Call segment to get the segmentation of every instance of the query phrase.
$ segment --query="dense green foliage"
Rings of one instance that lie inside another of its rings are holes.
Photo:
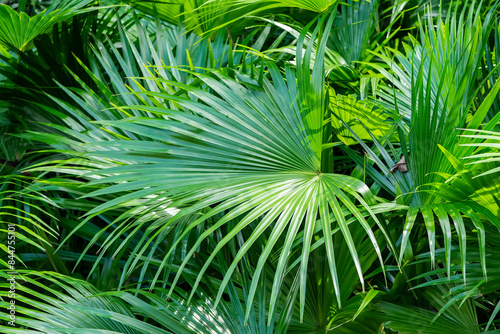
[[[163,0],[153,1],[73,0],[22,1],[0,4],[0,333],[415,333],[441,334],[500,333],[500,2],[477,2],[366,0]]]

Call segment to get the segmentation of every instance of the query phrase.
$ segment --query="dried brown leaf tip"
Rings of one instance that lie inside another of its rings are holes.
[[[393,173],[397,170],[403,173],[408,171],[407,165],[406,162],[405,157],[403,156],[398,163],[395,164],[390,170],[391,173]]]

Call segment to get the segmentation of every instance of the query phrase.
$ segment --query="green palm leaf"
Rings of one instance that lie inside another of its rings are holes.
[[[90,0],[74,0],[56,9],[50,7],[46,10],[32,17],[23,12],[18,13],[6,5],[0,5],[0,44],[12,50],[23,52],[33,48],[33,40],[38,36],[51,30],[54,25],[75,15],[81,12],[83,8],[94,2]],[[55,1],[54,5],[58,4]]]
[[[469,155],[472,151],[464,141],[460,139],[461,127],[469,126],[474,129],[482,123],[493,102],[499,87],[496,83],[467,125],[467,119],[478,90],[473,83],[477,82],[479,73],[478,69],[492,25],[494,8],[489,11],[484,20],[474,14],[477,8],[473,6],[467,10],[453,12],[444,19],[440,15],[436,26],[430,19],[422,28],[422,38],[421,43],[412,38],[413,46],[405,46],[406,56],[399,52],[395,52],[396,63],[388,57],[381,56],[392,69],[393,74],[380,67],[378,68],[396,87],[386,88],[392,95],[382,93],[385,106],[398,112],[401,116],[393,118],[399,128],[400,150],[386,139],[380,140],[371,134],[374,145],[370,148],[349,126],[345,124],[373,161],[383,172],[368,167],[367,171],[380,185],[411,206],[402,229],[401,250],[400,256],[402,261],[406,247],[414,243],[409,241],[416,220],[422,222],[417,225],[427,233],[432,266],[435,262],[436,225],[440,225],[447,255],[446,266],[449,274],[450,264],[451,235],[453,228],[457,235],[462,257],[462,267],[465,272],[466,264],[466,235],[463,217],[473,215],[475,225],[478,230],[479,244],[484,256],[484,228],[480,219],[500,228],[500,222],[489,209],[497,206],[489,204],[477,205],[471,201],[486,196],[469,191],[475,187],[477,191],[483,185],[465,186],[464,180],[453,176],[455,169],[466,179],[471,176],[461,172],[464,168],[457,163],[455,157],[461,158]],[[408,173],[395,172],[391,174],[388,169],[398,161],[401,155],[405,157]],[[491,120],[486,127],[494,126],[497,120]],[[362,159],[355,157],[359,164],[364,163]],[[350,156],[354,157],[353,152],[348,150]],[[443,198],[450,203],[443,204]],[[433,191],[436,186],[440,192]],[[457,142],[465,143],[459,146]]]
[[[330,107],[332,111],[332,123],[333,131],[341,141],[347,145],[359,143],[350,132],[354,132],[359,139],[370,141],[372,134],[376,139],[381,139],[391,131],[392,120],[389,118],[390,114],[383,109],[365,100],[359,100],[353,95],[346,96],[337,94],[330,97]],[[370,134],[364,128],[369,128]]]
[[[39,333],[53,334],[62,332],[69,333],[124,333],[128,334],[145,333],[163,334],[172,332],[149,324],[136,318],[132,311],[130,306],[120,299],[106,296],[96,296],[101,292],[87,282],[75,279],[71,277],[53,273],[40,272],[36,273],[19,271],[23,278],[24,285],[17,284],[16,304],[16,325],[35,330]],[[173,320],[172,317],[164,316],[163,321],[168,324],[171,330],[180,333],[191,333]],[[0,327],[4,333],[20,333],[17,327],[0,325]],[[8,319],[7,314],[2,312],[0,316],[4,319]],[[2,297],[7,298],[6,290],[2,290]],[[41,278],[55,287],[40,282]],[[1,304],[4,308],[8,302],[2,300]],[[25,333],[28,329],[20,329]],[[22,307],[23,304],[30,307]]]
[[[308,257],[312,229],[319,217],[325,239],[324,243],[332,279],[339,299],[340,292],[332,238],[331,217],[334,217],[345,239],[359,277],[363,283],[363,271],[343,210],[347,209],[368,236],[382,263],[381,252],[366,215],[370,215],[379,227],[385,232],[382,224],[369,207],[376,202],[368,187],[355,178],[322,170],[323,125],[326,106],[322,56],[317,56],[311,76],[309,72],[310,51],[303,60],[301,52],[297,56],[298,72],[286,66],[284,77],[273,63],[267,63],[272,83],[264,78],[261,88],[252,78],[239,74],[233,79],[219,71],[209,75],[189,72],[201,82],[205,89],[160,78],[148,80],[159,88],[134,93],[138,101],[149,101],[143,105],[132,105],[117,107],[120,111],[136,110],[155,117],[129,117],[119,121],[98,121],[109,130],[120,129],[142,139],[106,141],[112,150],[106,149],[99,141],[83,146],[87,159],[110,159],[117,166],[87,173],[86,177],[95,179],[89,185],[106,184],[111,185],[88,195],[93,197],[114,194],[115,198],[89,211],[89,216],[153,196],[158,196],[157,203],[153,208],[141,210],[131,209],[120,217],[137,219],[138,226],[151,223],[158,208],[180,210],[173,218],[159,218],[149,229],[149,238],[143,238],[136,250],[141,255],[155,243],[153,250],[157,248],[159,240],[184,218],[205,210],[198,218],[189,220],[178,240],[172,245],[157,269],[153,284],[164,277],[164,269],[181,239],[195,228],[217,214],[224,214],[196,240],[181,265],[173,282],[174,286],[198,247],[210,235],[235,218],[240,217],[239,221],[219,243],[201,270],[193,287],[193,296],[208,267],[219,251],[243,229],[253,223],[257,224],[252,235],[241,248],[225,276],[216,299],[218,304],[237,263],[264,231],[272,227],[272,233],[257,265],[247,301],[251,305],[260,274],[279,239],[284,243],[278,262],[271,294],[269,314],[273,313],[288,260],[288,255],[299,229],[309,230],[302,253],[301,272],[301,289],[305,288]],[[128,259],[124,275],[136,269],[140,257]],[[166,101],[188,112],[165,108],[159,101]],[[162,87],[170,87],[185,93],[176,95],[167,94]],[[326,39],[324,35],[317,54],[323,55]],[[326,18],[325,14],[313,34],[313,40]],[[333,16],[329,17],[326,28],[331,27]],[[302,48],[304,36],[300,37],[298,50]],[[128,222],[124,221],[117,221],[123,228]],[[303,293],[300,304],[304,307]]]

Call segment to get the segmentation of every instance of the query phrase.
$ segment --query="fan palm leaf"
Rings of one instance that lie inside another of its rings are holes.
[[[346,208],[368,236],[382,263],[381,252],[366,215],[371,216],[376,224],[385,232],[385,227],[369,206],[376,202],[367,186],[357,179],[332,172],[323,166],[322,155],[324,145],[323,126],[326,108],[322,56],[317,56],[313,71],[309,75],[310,57],[298,53],[297,58],[297,72],[286,66],[284,77],[273,63],[266,63],[273,83],[264,78],[261,86],[250,77],[237,74],[235,80],[219,71],[212,74],[188,73],[203,83],[203,88],[161,78],[149,79],[149,84],[156,84],[158,88],[134,92],[136,100],[147,102],[142,105],[122,105],[115,108],[127,115],[134,110],[156,117],[130,117],[117,121],[98,121],[113,136],[117,128],[131,134],[138,139],[122,140],[120,136],[105,144],[113,150],[105,149],[101,141],[91,141],[82,147],[84,156],[101,164],[104,157],[116,166],[86,173],[86,177],[94,179],[89,185],[104,184],[110,185],[87,196],[115,195],[114,199],[100,205],[88,213],[89,217],[95,214],[152,196],[157,196],[158,205],[144,211],[130,210],[120,218],[150,217],[158,208],[180,210],[173,218],[160,218],[148,229],[149,240],[143,237],[135,252],[140,256],[168,231],[183,219],[204,209],[209,210],[187,223],[181,236],[172,246],[162,261],[152,281],[168,279],[163,276],[165,266],[183,236],[208,219],[220,213],[224,214],[215,224],[200,235],[186,256],[173,282],[174,286],[199,245],[212,233],[237,217],[242,218],[219,243],[200,272],[193,286],[193,295],[206,270],[219,251],[239,232],[253,222],[258,222],[252,235],[237,253],[222,282],[215,302],[218,303],[236,265],[264,231],[272,226],[273,230],[258,262],[247,302],[252,303],[260,275],[278,240],[284,240],[275,275],[270,301],[269,315],[273,313],[288,259],[288,254],[299,230],[304,229],[305,233],[300,270],[301,289],[305,288],[310,245],[316,221],[320,219],[330,271],[337,298],[341,298],[332,237],[331,217],[333,216],[345,239],[359,277],[363,284],[363,273],[356,248],[342,208]],[[129,273],[138,265],[139,256],[127,260],[124,273]],[[166,101],[188,112],[166,108],[160,101]],[[318,50],[319,55],[323,54],[326,40],[324,35]],[[328,16],[324,15],[313,33],[313,38]],[[175,87],[181,94],[173,95],[165,92],[165,87],[170,91]],[[330,27],[334,18],[330,16],[325,28]],[[138,219],[139,226],[151,219]],[[305,295],[301,293],[301,304],[303,309]],[[301,50],[305,32],[298,44]]]

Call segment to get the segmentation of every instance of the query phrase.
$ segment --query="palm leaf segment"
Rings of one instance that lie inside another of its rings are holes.
[[[484,271],[486,276],[484,252],[485,236],[484,221],[499,228],[500,222],[483,203],[473,196],[474,189],[462,181],[471,176],[461,172],[462,178],[453,177],[453,173],[464,169],[456,158],[463,158],[473,153],[469,147],[455,144],[465,142],[459,138],[461,128],[466,127],[476,130],[484,120],[498,92],[499,86],[494,85],[488,95],[472,118],[467,122],[468,113],[479,90],[472,83],[484,84],[479,78],[481,61],[492,27],[496,4],[486,15],[483,22],[475,13],[481,9],[481,5],[458,12],[457,8],[444,19],[439,15],[437,25],[430,19],[423,26],[421,43],[412,37],[413,46],[405,45],[406,56],[399,52],[394,53],[397,63],[387,56],[380,55],[394,73],[390,73],[378,65],[373,65],[395,86],[383,88],[380,95],[385,106],[398,112],[400,117],[396,118],[402,148],[399,152],[386,140],[379,140],[371,133],[374,148],[369,147],[350,129],[353,135],[383,172],[379,172],[369,166],[368,172],[380,185],[395,195],[398,201],[410,205],[402,231],[400,261],[411,244],[409,239],[413,231],[423,227],[427,233],[432,265],[435,264],[436,242],[439,231],[436,226],[441,228],[446,257],[447,273],[451,275],[451,255],[452,233],[456,232],[460,249],[462,270],[466,270],[467,230],[471,227],[476,230],[481,252]],[[408,173],[395,173],[391,175],[389,168],[399,160],[402,154],[408,166]],[[489,121],[487,128],[493,126],[498,120]],[[351,157],[358,159],[347,149]]]
[[[118,121],[101,122],[110,129],[119,128],[151,141],[118,140],[110,143],[114,150],[105,149],[100,141],[93,144],[87,156],[101,161],[105,157],[122,165],[87,174],[97,183],[114,184],[89,195],[95,196],[131,191],[92,210],[89,214],[93,215],[131,201],[155,196],[155,201],[163,197],[161,209],[176,208],[181,210],[174,217],[153,223],[142,238],[137,250],[138,256],[129,260],[124,270],[133,270],[146,251],[152,254],[162,236],[183,218],[204,209],[206,213],[188,224],[183,235],[219,213],[226,213],[202,234],[188,253],[177,274],[174,284],[199,245],[212,233],[236,217],[243,217],[218,245],[200,272],[193,288],[193,294],[204,273],[219,250],[244,228],[254,222],[254,231],[236,255],[221,285],[216,302],[218,302],[238,262],[267,228],[273,229],[268,242],[260,257],[252,282],[247,303],[251,304],[262,269],[279,239],[281,248],[273,285],[269,315],[273,312],[291,248],[299,230],[303,230],[304,238],[300,264],[301,308],[303,313],[308,260],[312,237],[319,217],[322,225],[330,271],[338,300],[340,295],[335,262],[331,220],[335,219],[346,240],[360,278],[363,283],[361,264],[342,207],[362,225],[373,244],[382,263],[380,251],[369,223],[365,218],[366,212],[380,225],[369,205],[374,203],[374,198],[365,183],[348,176],[322,172],[323,123],[325,112],[323,59],[326,37],[321,42],[312,75],[309,70],[310,57],[297,54],[297,76],[289,66],[285,70],[285,79],[273,63],[267,63],[273,83],[265,79],[259,90],[252,88],[259,85],[250,78],[239,75],[235,80],[219,72],[214,72],[214,76],[193,73],[204,85],[205,89],[159,78],[155,79],[161,92],[143,91],[135,93],[139,99],[148,102],[141,106],[118,107],[125,113],[130,109],[146,111],[158,117],[133,117]],[[152,283],[159,279],[177,244],[174,244],[164,258]],[[185,97],[163,93],[165,85],[180,88],[188,93]],[[166,109],[159,101],[168,101],[188,112]],[[317,36],[320,26],[325,24],[327,16],[323,15],[312,36]],[[137,215],[137,207],[121,217]],[[331,27],[333,15],[326,24],[326,30]],[[358,202],[364,209],[364,215],[357,206]],[[96,173],[103,178],[95,180]],[[299,44],[305,40],[302,35]]]
[[[23,12],[18,13],[6,5],[0,5],[0,45],[17,52],[24,52],[29,50],[34,47],[33,40],[40,35],[49,32],[53,26],[78,14],[84,12],[83,8],[94,2],[90,0],[71,0],[64,3],[66,4],[60,4],[60,1],[56,1],[46,10],[32,17]]]
[[[2,332],[6,334],[24,332],[33,332],[52,334],[64,332],[69,333],[117,333],[131,334],[146,333],[165,334],[172,333],[138,319],[133,313],[129,304],[123,300],[103,294],[89,283],[67,276],[54,273],[43,272],[33,273],[21,271],[24,284],[17,284],[16,302],[20,303],[15,307],[18,313],[16,319],[17,326],[23,326],[37,330],[20,329],[10,326],[0,325]],[[160,324],[178,333],[190,333],[184,326],[177,324],[169,312],[163,312],[161,317]],[[132,303],[138,303],[142,308],[146,307],[150,313],[156,315],[158,310],[127,294]],[[7,290],[3,289],[0,295],[7,300]],[[8,319],[7,313],[0,313],[0,317],[4,320]],[[0,301],[1,307],[8,307],[7,301]],[[49,282],[50,286],[41,283],[40,279],[45,279]],[[21,302],[29,307],[20,306]]]

